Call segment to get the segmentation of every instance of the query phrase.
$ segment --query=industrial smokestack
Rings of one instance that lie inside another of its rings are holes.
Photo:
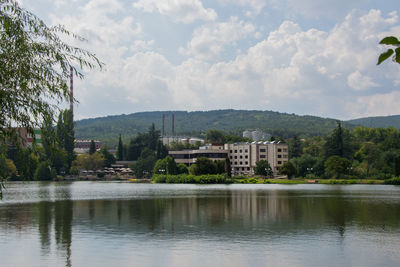
[[[72,113],[73,116],[73,98],[74,100],[73,93],[73,69],[71,65],[70,70],[70,109]]]
[[[172,114],[172,136],[175,136],[174,122],[174,114]]]
[[[162,117],[162,135],[164,138],[165,134],[165,114],[163,114]]]

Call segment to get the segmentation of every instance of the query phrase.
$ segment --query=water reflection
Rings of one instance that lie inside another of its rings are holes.
[[[342,246],[348,229],[358,231],[367,235],[382,232],[392,232],[396,234],[400,233],[400,195],[387,201],[384,197],[377,200],[358,196],[353,197],[338,190],[332,190],[326,193],[290,190],[241,190],[219,189],[206,194],[203,190],[191,192],[189,195],[168,197],[150,197],[123,199],[72,200],[71,185],[55,186],[51,184],[42,184],[38,189],[38,193],[44,201],[17,205],[12,204],[0,206],[0,234],[3,236],[10,232],[32,232],[37,229],[42,256],[52,255],[56,249],[57,258],[62,258],[65,266],[72,266],[75,241],[90,247],[91,243],[84,243],[85,239],[118,242],[129,239],[129,242],[144,242],[150,239],[207,240],[225,240],[229,242],[236,240],[250,240],[256,242],[266,242],[284,237],[296,237],[301,240],[304,236],[321,236],[327,233],[335,233]],[[63,200],[49,201],[54,195]],[[398,248],[399,242],[392,245]]]

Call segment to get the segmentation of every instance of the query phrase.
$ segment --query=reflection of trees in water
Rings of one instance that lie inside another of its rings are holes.
[[[57,246],[61,251],[65,251],[66,262],[66,266],[71,266],[71,246],[73,211],[73,202],[71,198],[70,186],[63,186],[56,189],[56,194],[62,195],[65,200],[61,201],[54,202],[54,222],[55,238]]]
[[[125,200],[101,200],[73,201],[69,200],[71,192],[68,186],[55,187],[55,194],[62,195],[66,201],[44,202],[19,206],[0,207],[0,221],[1,229],[5,231],[10,227],[19,232],[28,231],[37,223],[43,253],[49,253],[52,241],[58,250],[65,254],[66,260],[66,266],[71,266],[72,226],[74,220],[76,225],[96,234],[104,235],[111,234],[104,229],[112,229],[112,234],[147,234],[151,232],[159,234],[173,235],[188,234],[217,235],[233,237],[238,233],[256,236],[266,234],[273,236],[284,235],[288,232],[295,233],[301,231],[307,231],[312,234],[324,231],[328,228],[337,231],[343,238],[347,226],[373,227],[400,228],[400,206],[397,199],[392,202],[384,201],[375,201],[368,198],[354,198],[340,191],[320,192],[300,192],[293,190],[228,190],[210,194],[199,192],[186,197],[137,199]],[[40,193],[46,200],[50,191],[43,187]],[[54,229],[54,242],[52,238],[52,229]]]

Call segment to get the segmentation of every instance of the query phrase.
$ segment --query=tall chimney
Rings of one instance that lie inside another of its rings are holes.
[[[73,98],[74,100],[73,91],[73,69],[71,65],[70,70],[70,109],[72,113],[73,116]]]
[[[162,117],[162,135],[164,138],[165,134],[165,114],[163,114]]]
[[[172,114],[172,136],[175,136],[174,122],[174,114]]]

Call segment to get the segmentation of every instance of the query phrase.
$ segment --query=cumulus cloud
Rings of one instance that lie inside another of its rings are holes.
[[[291,21],[284,21],[278,29],[269,33],[267,37],[230,61],[218,61],[207,64],[209,57],[218,56],[225,45],[252,33],[254,29],[238,19],[232,19],[225,24],[221,23],[207,24],[197,29],[187,48],[190,58],[177,65],[170,63],[163,55],[153,52],[140,52],[126,59],[123,64],[117,64],[113,72],[106,74],[102,81],[107,85],[123,88],[126,100],[142,110],[163,109],[176,109],[197,110],[226,108],[266,109],[341,118],[349,118],[349,114],[354,117],[375,112],[376,116],[387,111],[378,109],[379,104],[394,105],[394,101],[390,101],[390,95],[397,97],[396,87],[392,87],[390,92],[372,92],[388,79],[394,84],[394,71],[388,72],[389,67],[376,67],[378,33],[383,30],[390,30],[397,22],[395,13],[385,19],[376,9],[366,14],[351,13],[344,20],[329,31],[323,31],[315,29],[304,30],[297,24]],[[200,41],[202,36],[208,36],[202,47]],[[387,108],[388,111],[396,112],[396,109]],[[361,94],[368,91],[368,95]],[[114,74],[117,78],[109,76]],[[363,23],[368,20],[368,25]]]
[[[204,8],[202,2],[199,0],[140,0],[137,2],[133,3],[133,7],[140,9],[146,12],[152,13],[156,11],[163,15],[171,17],[174,21],[186,23],[187,24],[192,23],[197,20],[209,21],[213,21],[217,18],[217,14],[214,9],[208,8]]]
[[[400,28],[396,11],[384,16],[381,11],[372,9],[368,12],[352,11],[334,26],[329,29],[304,28],[292,20],[284,20],[271,31],[260,35],[257,30],[264,31],[256,21],[248,22],[242,17],[230,17],[225,21],[217,21],[214,9],[205,9],[199,0],[151,1],[140,0],[133,5],[119,0],[88,0],[74,3],[78,6],[74,15],[51,16],[53,24],[59,23],[90,40],[85,47],[97,54],[107,65],[105,72],[90,72],[84,81],[76,81],[76,95],[81,104],[77,108],[77,118],[151,110],[201,110],[225,108],[273,110],[333,117],[345,119],[367,115],[383,115],[399,113],[396,103],[400,100],[400,77],[400,66],[387,62],[377,67],[376,62],[380,49],[378,42],[385,35],[398,34]],[[167,49],[176,51],[177,47],[159,44],[156,31],[153,36],[148,32],[150,27],[136,17],[140,10],[164,15],[183,23],[199,22],[192,25],[172,25],[188,29],[180,44],[183,55],[177,60],[166,53]],[[249,7],[258,1],[237,0],[234,4]],[[223,56],[229,52],[229,59]]]
[[[225,6],[230,5],[238,5],[244,7],[250,7],[253,12],[247,11],[249,13],[245,14],[248,16],[252,16],[254,12],[255,15],[259,14],[266,4],[266,1],[264,0],[218,0],[219,3]]]
[[[376,87],[379,85],[372,81],[371,77],[366,76],[362,75],[359,71],[356,71],[347,76],[349,77],[347,79],[347,84],[352,88],[356,90],[366,90],[372,87]]]
[[[254,33],[255,29],[254,24],[240,20],[236,17],[231,17],[228,22],[223,22],[206,24],[194,30],[192,38],[188,44],[186,49],[180,48],[181,53],[205,59],[217,59],[220,55],[226,45],[234,45],[236,41],[243,39]]]

